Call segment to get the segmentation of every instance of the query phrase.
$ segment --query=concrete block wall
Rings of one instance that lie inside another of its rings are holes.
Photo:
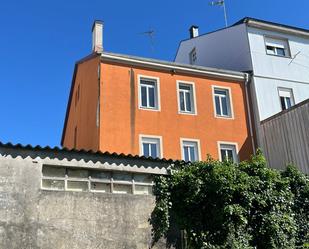
[[[27,248],[36,249],[40,248],[49,249],[93,249],[97,248],[116,249],[120,248],[127,249],[142,249],[149,248],[151,244],[151,227],[149,219],[155,204],[154,196],[150,195],[117,194],[82,192],[74,192],[41,190],[42,166],[45,162],[58,164],[62,162],[66,165],[74,164],[74,160],[57,160],[46,156],[23,153],[8,154],[0,150],[0,248],[11,249],[20,249]],[[94,162],[89,158],[85,158],[85,168]],[[165,244],[160,242],[153,248],[165,248]],[[100,164],[96,163],[95,167],[100,168]],[[123,163],[128,166],[128,162]]]

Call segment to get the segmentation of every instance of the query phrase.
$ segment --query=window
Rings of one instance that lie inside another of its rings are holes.
[[[182,113],[195,114],[196,109],[195,105],[194,92],[194,87],[193,83],[189,83],[177,82],[178,88],[178,96],[179,112]]]
[[[238,162],[238,160],[236,146],[235,144],[219,143],[220,155],[220,160],[223,161],[227,160],[236,163]]]
[[[158,92],[159,94],[158,85],[158,78],[153,78],[139,77],[139,95],[140,93],[139,104],[140,108],[147,109],[159,110],[159,101]]]
[[[279,96],[282,110],[284,110],[288,109],[292,106],[294,105],[294,101],[292,89],[288,89],[280,88],[278,89],[279,93]]]
[[[199,141],[197,140],[187,140],[183,139],[184,140],[181,140],[182,158],[185,161],[190,161],[192,162],[200,160],[199,149]]]
[[[279,39],[267,37],[265,37],[265,41],[266,53],[270,55],[275,55],[283,57],[288,57],[290,56],[288,40],[283,39]]]
[[[43,165],[42,172],[42,189],[46,190],[65,191],[90,192],[106,193],[125,194],[147,195],[152,194],[152,189],[153,183],[151,174],[133,173],[121,172],[105,171],[83,168],[62,167],[58,166]]]
[[[214,94],[215,110],[216,116],[222,117],[226,117],[230,118],[232,117],[232,113],[229,89],[219,88],[214,88],[213,92]]]
[[[190,53],[189,56],[191,66],[192,64],[193,66],[196,62],[197,58],[196,48],[193,48]]]
[[[145,137],[141,137],[141,150],[140,154],[146,157],[159,158],[161,157],[161,138],[159,137],[147,137],[143,136]]]

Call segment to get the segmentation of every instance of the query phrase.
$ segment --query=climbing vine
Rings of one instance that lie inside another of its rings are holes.
[[[167,237],[172,225],[176,225],[178,229],[186,231],[188,249],[205,249],[234,248],[249,249],[258,248],[304,248],[309,241],[309,178],[290,165],[284,172],[268,168],[265,159],[260,151],[249,160],[236,165],[228,161],[220,162],[210,158],[206,161],[183,165],[175,165],[172,170],[172,174],[168,176],[161,176],[156,178],[154,192],[156,199],[156,205],[151,218],[153,233],[154,243],[161,238]]]

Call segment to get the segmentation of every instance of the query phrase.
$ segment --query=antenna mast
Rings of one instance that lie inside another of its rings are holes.
[[[214,1],[210,2],[210,5],[213,6],[222,6],[224,11],[225,25],[226,28],[228,26],[227,17],[225,2],[225,0],[216,0],[218,1]]]
[[[154,37],[155,31],[151,29],[150,30],[140,33],[142,35],[148,36],[150,40],[151,45],[151,49],[153,53],[154,51]]]

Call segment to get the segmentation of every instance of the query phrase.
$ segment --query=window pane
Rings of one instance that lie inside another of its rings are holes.
[[[224,161],[226,157],[226,150],[223,149],[219,150],[221,151],[221,161]]]
[[[186,91],[190,91],[191,89],[191,87],[187,85],[181,85],[183,84],[179,85],[179,89],[186,90]]]
[[[90,172],[89,170],[89,175],[90,175],[92,179],[108,180],[110,179],[110,172],[101,171],[97,171],[91,170]]]
[[[192,109],[191,108],[191,96],[190,92],[186,92],[186,111],[190,111],[190,113]]]
[[[291,99],[287,97],[285,98],[286,100],[286,104],[287,108],[290,108],[292,106],[291,101]]]
[[[158,157],[157,149],[157,145],[155,144],[150,144],[151,148],[151,157],[155,158]]]
[[[46,189],[55,190],[64,190],[65,186],[65,185],[64,181],[58,180],[43,179],[42,182],[42,187]]]
[[[96,191],[107,193],[110,193],[111,187],[111,185],[106,183],[95,182],[91,182],[91,190]]]
[[[149,107],[155,107],[155,89],[151,87],[149,88],[148,89],[148,93],[149,95],[148,94],[149,100]]]
[[[42,170],[43,176],[50,177],[64,177],[65,175],[65,168],[61,167],[59,167],[45,166],[44,165]]]
[[[216,114],[218,115],[222,115],[221,111],[220,102],[220,98],[217,96],[215,96],[215,100],[216,110]]]
[[[81,178],[88,178],[88,171],[86,170],[70,169],[68,171],[68,177]]]
[[[145,86],[141,86],[141,95],[142,95],[141,97],[142,101],[142,105],[143,107],[147,107],[147,88]]]
[[[189,155],[189,147],[188,146],[184,146],[183,148],[184,152],[184,159],[185,161],[189,161],[190,160]]]
[[[152,178],[150,174],[135,174],[134,177],[134,181],[140,183],[152,183]]]
[[[231,150],[227,150],[228,160],[232,160],[230,161],[234,162],[233,153],[233,151]]]
[[[196,161],[195,152],[195,148],[192,146],[189,147],[190,151],[190,159],[192,162]]]
[[[285,100],[284,97],[280,97],[280,99],[282,110],[286,110],[287,109],[285,104]]]
[[[271,46],[266,46],[267,52],[269,54],[275,54],[275,48]]]
[[[147,143],[143,143],[143,155],[147,157],[151,156],[150,155],[149,146],[151,145]]]
[[[113,187],[113,193],[124,194],[131,194],[132,192],[132,185],[115,184],[114,184]]]
[[[116,181],[132,181],[132,174],[123,172],[119,173],[121,172],[117,173],[115,172],[113,175],[113,180]]]
[[[227,99],[226,97],[222,97],[221,99],[222,103],[221,101],[222,107],[222,114],[226,116],[228,116],[228,112]]]
[[[227,94],[228,93],[224,90],[215,89],[215,94],[218,95],[222,95],[226,96]]]
[[[277,55],[284,56],[285,56],[285,50],[282,48],[276,48]]]
[[[148,195],[152,194],[152,186],[145,186],[139,185],[135,185],[135,191],[134,193],[138,195]]]
[[[185,111],[185,105],[184,96],[184,92],[182,91],[179,92],[180,96],[180,109],[181,111]]]
[[[88,189],[88,182],[71,181],[68,181],[67,184],[67,190],[76,191],[87,191]]]

